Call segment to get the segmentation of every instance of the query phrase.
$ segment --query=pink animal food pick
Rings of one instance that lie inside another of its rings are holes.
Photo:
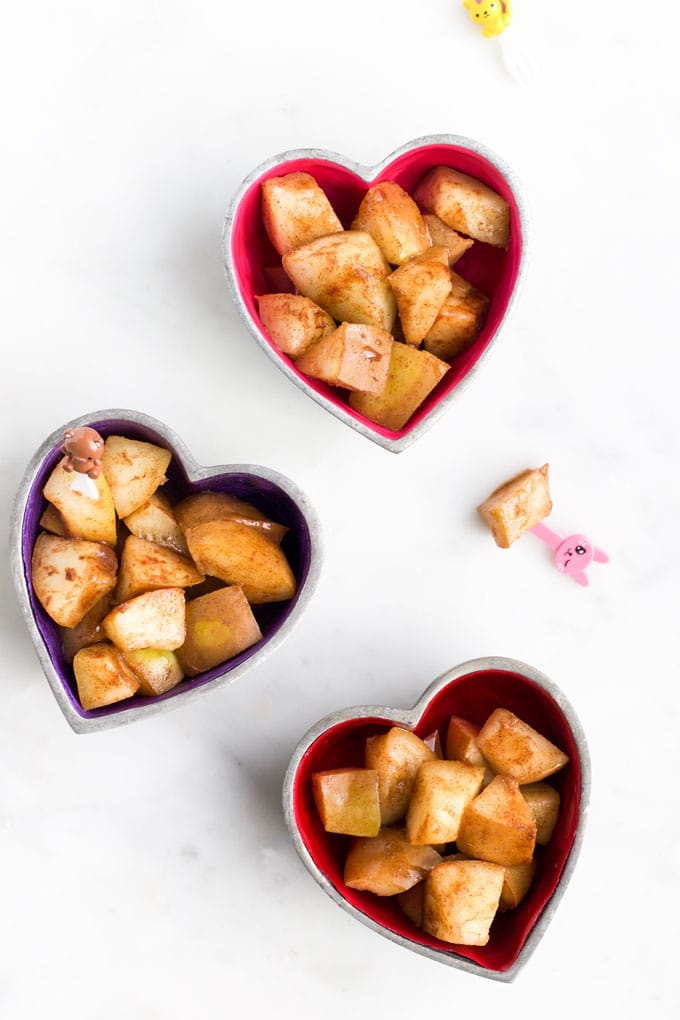
[[[540,522],[529,530],[554,550],[553,563],[560,572],[565,573],[583,587],[588,586],[589,580],[585,571],[591,562],[608,563],[609,559],[608,555],[602,550],[595,546],[583,534],[575,534],[563,539],[555,532]]]

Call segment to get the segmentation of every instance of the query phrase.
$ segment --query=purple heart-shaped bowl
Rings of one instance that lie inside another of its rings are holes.
[[[69,724],[77,733],[98,731],[157,714],[193,700],[239,678],[273,652],[290,633],[311,600],[319,578],[321,558],[321,536],[316,513],[304,493],[288,478],[266,467],[239,464],[204,467],[197,463],[179,437],[165,424],[139,412],[115,409],[92,412],[64,425],[46,439],[31,460],[17,494],[11,522],[10,553],[18,599],[45,675]],[[77,697],[73,670],[64,660],[58,625],[45,613],[34,593],[31,581],[31,558],[41,516],[47,505],[41,491],[60,457],[64,430],[85,425],[93,426],[103,437],[115,434],[164,446],[172,451],[166,488],[172,499],[208,490],[221,492],[255,504],[260,510],[289,529],[282,545],[297,581],[297,592],[290,601],[252,607],[264,636],[257,644],[210,670],[182,682],[166,694],[151,698],[137,695],[107,707],[89,711],[83,710]]]
[[[285,778],[283,796],[284,813],[297,853],[315,880],[335,902],[368,927],[405,948],[458,969],[502,981],[511,981],[532,953],[544,933],[573,872],[582,841],[590,787],[590,767],[586,739],[575,712],[559,688],[535,668],[513,659],[490,657],[469,661],[442,674],[424,693],[410,712],[373,705],[347,708],[322,719],[302,738],[292,757]],[[445,745],[447,724],[451,715],[461,716],[480,726],[499,707],[507,708],[556,744],[570,757],[568,765],[548,780],[560,792],[561,804],[558,822],[548,845],[536,848],[536,872],[531,888],[517,908],[496,915],[486,947],[456,946],[438,940],[415,926],[400,909],[394,897],[383,897],[349,888],[343,881],[343,868],[350,838],[325,832],[313,801],[312,776],[316,771],[364,765],[365,740],[396,725],[411,730],[423,740],[438,731]]]
[[[325,409],[365,437],[395,453],[401,452],[424,433],[442,414],[482,364],[505,323],[519,291],[527,261],[529,240],[527,211],[517,179],[509,167],[487,147],[471,139],[449,134],[423,137],[404,144],[376,166],[363,166],[334,152],[309,148],[283,152],[264,162],[249,174],[233,197],[223,229],[223,263],[230,292],[248,329],[265,353],[288,378]],[[348,229],[368,188],[383,181],[397,181],[409,194],[428,171],[437,166],[448,166],[482,181],[506,199],[510,209],[510,243],[507,251],[478,242],[456,263],[455,270],[490,297],[490,308],[482,329],[474,343],[454,359],[448,372],[400,431],[393,431],[372,422],[348,405],[346,392],[305,375],[275,345],[260,319],[255,297],[273,291],[266,273],[282,264],[264,229],[261,208],[261,185],[266,179],[297,171],[310,173],[328,196],[344,227]]]

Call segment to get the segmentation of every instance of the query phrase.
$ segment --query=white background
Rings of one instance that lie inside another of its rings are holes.
[[[5,518],[26,463],[47,434],[75,415],[110,406],[136,408],[168,421],[203,463],[264,463],[296,479],[316,505],[324,526],[326,559],[317,598],[288,642],[259,669],[194,706],[101,735],[76,737],[67,727],[42,675],[3,565],[0,739],[0,1013],[9,1020],[101,1020],[225,1015],[434,1017],[447,1015],[570,1018],[577,1014],[670,1017],[678,1007],[678,664],[677,639],[678,397],[678,13],[676,4],[517,1],[513,33],[541,62],[541,77],[521,90],[501,70],[497,42],[482,39],[457,0],[301,0],[249,3],[116,2],[4,2],[0,44],[2,377],[0,381],[0,494]],[[288,840],[280,808],[280,784],[290,752],[311,723],[336,708],[366,701],[409,707],[435,676],[463,659],[488,654],[512,655],[539,667],[563,688],[582,719],[592,751],[593,788],[586,842],[575,874],[544,940],[514,984],[507,987],[437,965],[382,940],[336,907],[305,873]],[[254,344],[230,302],[220,263],[220,230],[230,197],[246,173],[273,153],[302,145],[328,147],[370,164],[413,137],[451,131],[482,140],[517,170],[534,217],[534,251],[521,301],[485,368],[440,422],[411,449],[395,457],[345,427],[292,386]],[[550,460],[555,528],[584,531],[611,554],[611,565],[590,567],[591,587],[584,591],[552,569],[545,547],[531,537],[501,552],[474,513],[474,506],[509,474]]]

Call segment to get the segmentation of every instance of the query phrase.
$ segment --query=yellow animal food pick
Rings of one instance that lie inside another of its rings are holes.
[[[509,25],[511,20],[511,0],[463,0],[463,4],[469,13],[471,18],[481,26],[483,31],[483,36],[489,38],[500,35]]]

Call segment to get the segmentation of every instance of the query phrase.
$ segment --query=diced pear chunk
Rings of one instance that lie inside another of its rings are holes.
[[[396,317],[396,302],[388,280],[389,266],[378,246],[369,233],[361,231],[348,231],[319,238],[288,253],[283,260],[285,269],[299,291],[327,311],[335,320],[378,327],[390,333]]]
[[[341,768],[314,773],[312,777],[312,787],[314,799],[324,829],[328,832],[367,837],[377,836],[380,829],[380,810],[378,794],[378,777],[374,770],[358,768]]]
[[[389,896],[404,892],[422,880],[431,868],[441,861],[440,855],[429,846],[413,846],[408,843],[403,829],[383,828],[376,837],[354,839],[345,862],[344,873],[345,884],[351,888],[371,892],[379,896]]]
[[[213,520],[185,529],[185,536],[193,559],[198,569],[204,573],[219,578],[229,585],[240,585],[248,601],[254,604],[285,601],[292,598],[296,590],[296,580],[285,555],[279,547],[257,528],[235,520]]]
[[[40,519],[39,524],[46,532],[62,537],[69,537],[61,514],[53,504],[49,503]]]
[[[103,455],[103,474],[110,487],[118,517],[125,518],[149,501],[155,491],[165,480],[165,472],[171,460],[171,451],[153,444],[110,434],[105,441]]]
[[[178,524],[169,500],[162,491],[158,490],[153,493],[148,502],[144,504],[125,518],[124,522],[129,531],[135,536],[173,549],[183,555],[188,555],[188,549],[181,530]]]
[[[261,640],[262,633],[241,587],[234,585],[208,593],[188,602],[186,608],[186,640],[177,654],[187,675],[193,676],[206,671],[232,658]]]
[[[126,652],[123,657],[139,679],[140,683],[139,694],[150,697],[162,695],[175,687],[182,681],[184,674],[177,657],[173,651],[146,648],[134,651]]]
[[[418,737],[410,731],[399,727],[393,727],[386,733],[370,737],[366,740],[365,755],[365,767],[376,771],[378,776],[381,822],[383,826],[392,824],[404,818],[407,810],[417,772],[423,762],[437,760],[434,752]]]
[[[540,845],[548,845],[559,816],[560,804],[560,793],[548,783],[540,782],[530,784],[521,786],[520,790],[529,807],[531,813],[537,827],[536,843]]]
[[[443,246],[447,248],[449,265],[451,268],[474,243],[473,239],[462,236],[448,226],[434,214],[424,214],[423,219],[433,246]]]
[[[335,329],[335,323],[331,316],[318,305],[307,297],[285,293],[264,294],[257,298],[260,319],[272,340],[281,351],[293,358],[299,357],[313,344],[329,334]]]
[[[441,246],[429,248],[424,252],[405,261],[389,278],[395,295],[401,323],[406,343],[418,347],[433,325],[452,287],[447,249]]]
[[[364,197],[352,225],[352,229],[366,231],[372,235],[388,262],[394,265],[400,265],[408,258],[425,250],[430,242],[421,213],[413,199],[396,182],[385,181],[370,188]]]
[[[118,702],[134,695],[139,688],[140,681],[115,648],[107,643],[97,643],[84,648],[77,652],[73,661],[73,665],[80,703],[84,709],[88,711]]]
[[[114,553],[107,545],[41,533],[37,538],[32,555],[31,572],[32,585],[38,600],[51,618],[62,627],[75,627],[102,597],[112,591],[116,584],[117,562]]]
[[[209,522],[221,520],[231,520],[254,527],[279,545],[288,531],[287,527],[272,520],[255,506],[241,499],[222,492],[205,491],[188,495],[175,506],[175,515],[183,532],[192,527]]]
[[[465,809],[460,825],[457,844],[459,850],[469,856],[501,865],[511,865],[525,863],[532,859],[536,836],[536,827],[527,804],[522,796],[516,781],[508,776],[497,775],[491,782]]]
[[[382,394],[375,396],[367,394],[351,393],[349,402],[352,408],[370,420],[388,429],[397,431],[403,428],[418,408],[447,372],[450,366],[427,352],[410,347],[406,344],[395,342],[392,347],[388,378]]]
[[[446,844],[457,839],[461,819],[465,809],[481,788],[485,770],[483,766],[475,766],[456,761],[430,761],[422,764],[417,772],[407,813],[406,826],[408,841],[413,844]]]
[[[461,945],[484,946],[488,944],[490,928],[498,908],[504,877],[504,869],[495,864],[477,860],[443,861],[430,871],[426,880],[423,910],[423,930],[444,942]]]
[[[429,171],[413,192],[413,197],[422,208],[434,214],[448,226],[477,240],[499,247],[507,249],[510,235],[510,216],[508,203],[498,194],[479,180],[448,167],[440,166]]]
[[[116,596],[118,602],[123,602],[145,592],[163,588],[183,588],[202,583],[205,578],[195,567],[191,560],[181,555],[170,548],[130,535],[125,542],[121,558]]]
[[[382,329],[372,326],[344,323],[333,332],[315,343],[296,361],[296,367],[305,374],[337,386],[356,391],[378,395],[384,390],[389,369],[391,349],[393,344],[393,337]]]
[[[325,193],[312,176],[304,172],[293,172],[280,177],[272,177],[262,183],[262,211],[265,228],[277,252],[282,255],[319,237],[343,230],[342,226]]]
[[[160,589],[140,595],[115,607],[104,619],[102,625],[105,634],[119,649],[125,652],[145,648],[175,650],[183,644],[185,636],[185,597],[182,589]]]
[[[535,863],[533,859],[526,863],[504,867],[504,877],[500,903],[500,909],[504,910],[516,908],[525,896],[531,885],[535,871]]]
[[[496,489],[477,509],[491,530],[496,544],[502,548],[508,548],[520,537],[550,514],[552,510],[548,479],[549,464],[545,464],[541,468],[525,470]]]
[[[104,542],[113,546],[116,542],[116,519],[111,490],[103,473],[91,481],[96,487],[98,494],[97,500],[71,487],[78,476],[75,472],[66,472],[62,466],[67,458],[63,458],[52,472],[43,490],[43,495],[60,513],[66,533],[70,537],[95,542]]]
[[[437,315],[424,338],[423,348],[443,360],[450,361],[473,343],[480,333],[486,317],[490,300],[480,291],[457,274],[450,272],[451,287],[450,292],[441,306]]]
[[[422,928],[423,912],[425,888],[425,879],[397,896],[397,901],[402,911],[417,928]]]
[[[480,731],[476,742],[494,771],[511,777],[522,785],[536,783],[563,768],[569,761],[568,756],[546,738],[510,711],[499,707],[489,717]]]

